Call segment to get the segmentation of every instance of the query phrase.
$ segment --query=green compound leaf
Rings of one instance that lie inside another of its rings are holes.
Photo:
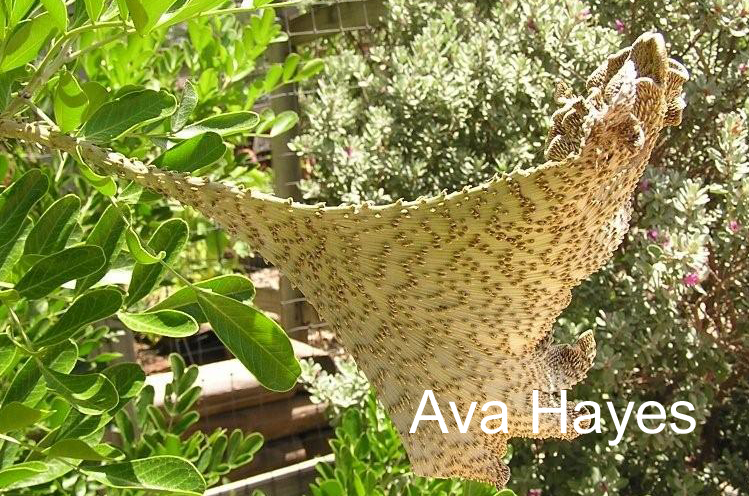
[[[19,402],[10,402],[0,408],[0,433],[5,433],[31,426],[43,417],[45,413],[25,405]]]
[[[113,384],[103,374],[84,374],[78,375],[61,373],[44,367],[41,371],[47,383],[48,387],[67,400],[81,413],[89,415],[100,415],[117,406],[119,398]]]
[[[130,219],[130,210],[125,206],[117,207],[110,205],[101,216],[86,240],[86,245],[96,246],[102,249],[104,253],[106,261],[105,265],[100,269],[94,273],[82,279],[78,279],[76,287],[77,291],[81,292],[89,288],[102,279],[106,274],[112,262],[119,252],[124,242],[124,238],[123,234],[127,226],[126,220]]]
[[[270,135],[271,137],[275,137],[288,131],[294,127],[298,123],[299,119],[298,115],[292,111],[285,111],[280,114],[272,121]]]
[[[64,0],[42,0],[41,2],[51,17],[55,25],[61,32],[65,32],[68,24],[67,11]]]
[[[188,139],[207,132],[213,132],[223,137],[250,131],[259,123],[259,117],[257,113],[246,111],[237,111],[207,118],[190,125],[175,134],[175,138],[180,139]]]
[[[174,310],[160,310],[160,311],[137,314],[121,312],[118,316],[125,326],[136,332],[179,338],[180,337],[186,337],[195,334],[199,329],[198,323],[188,314]]]
[[[174,96],[164,91],[144,90],[129,93],[111,102],[103,104],[88,120],[84,125],[80,133],[82,137],[96,143],[107,143],[120,137],[133,129],[169,116],[176,110],[176,100]]]
[[[61,317],[35,342],[35,346],[42,347],[49,346],[62,342],[75,335],[78,330],[87,325],[101,320],[116,314],[123,302],[123,296],[121,292],[112,288],[98,288],[90,291],[77,298]]]
[[[26,238],[24,254],[48,255],[63,250],[76,224],[81,202],[76,195],[70,194],[54,202],[43,214]]]
[[[0,489],[6,488],[17,482],[33,477],[38,474],[46,472],[48,469],[48,465],[42,462],[36,461],[32,461],[15,464],[0,470]]]
[[[104,5],[104,0],[84,0],[85,2],[86,10],[89,17],[92,21],[98,21],[102,13]]]
[[[126,229],[125,234],[126,242],[130,253],[137,262],[144,265],[150,265],[158,263],[163,260],[166,254],[164,251],[159,252],[157,256],[152,255],[142,244],[139,235],[134,231],[132,227]]]
[[[83,116],[83,122],[87,121],[108,99],[108,91],[104,86],[97,82],[93,81],[88,81],[81,84],[81,88],[86,95],[88,101],[88,105]]]
[[[117,191],[117,185],[112,177],[100,175],[93,171],[85,162],[81,155],[81,151],[80,147],[77,147],[73,156],[80,171],[84,178],[102,194],[108,197],[112,197],[116,195]]]
[[[69,458],[81,460],[96,461],[100,461],[107,460],[107,457],[101,455],[85,442],[79,439],[64,439],[57,442],[48,449],[45,453],[48,457],[53,458],[57,457],[62,458]]]
[[[171,219],[161,224],[155,232],[148,244],[148,248],[157,253],[163,251],[167,254],[164,259],[164,264],[171,264],[185,245],[188,237],[188,227],[185,221],[181,219]],[[167,269],[163,264],[151,264],[147,265],[139,263],[134,267],[125,303],[128,307],[148,295],[159,282]]]
[[[0,247],[4,247],[14,242],[21,231],[25,220],[31,209],[38,200],[42,198],[47,191],[49,184],[48,178],[38,169],[32,169],[16,181],[0,195]]]
[[[194,85],[188,78],[185,83],[181,99],[177,109],[171,117],[170,123],[172,131],[179,131],[187,122],[187,121],[198,104],[198,96]]]
[[[52,16],[48,13],[45,13],[21,24],[6,41],[2,59],[0,59],[0,73],[9,71],[16,68],[21,67],[35,59],[46,42],[47,38],[53,34],[57,29]]]
[[[73,75],[66,71],[60,76],[54,96],[54,111],[55,119],[62,132],[67,133],[77,128],[82,123],[89,104],[89,99]]]
[[[138,489],[151,492],[160,492],[191,496],[200,496],[205,490],[205,481],[194,465],[184,459],[172,456],[155,456],[146,458],[82,469],[91,478],[109,487],[120,488]]]
[[[155,26],[162,16],[176,0],[126,0],[126,4],[134,24],[137,32],[142,35],[147,33]]]
[[[13,401],[22,402],[27,405],[35,405],[45,394],[44,382],[41,371],[37,363],[33,358],[29,358],[14,377],[3,398],[3,405]],[[40,358],[45,367],[64,373],[69,372],[73,368],[78,357],[78,349],[74,343],[67,341],[43,351]]]
[[[195,136],[181,143],[166,151],[155,160],[153,164],[162,169],[188,173],[193,172],[201,168],[212,164],[222,157],[226,151],[226,147],[221,136],[213,132],[207,132],[207,133]]]
[[[13,369],[17,362],[20,354],[15,345],[6,334],[0,334],[0,378]]]
[[[281,327],[258,310],[227,297],[201,290],[196,293],[197,300],[217,336],[227,347],[259,381],[266,388],[276,391],[286,391],[294,387],[301,370],[288,337]]]
[[[240,301],[251,300],[255,295],[255,287],[249,279],[237,274],[227,274],[196,283],[195,286],[202,289],[210,290],[215,294],[219,294]],[[188,286],[177,291],[148,310],[150,312],[166,309],[172,309],[187,313],[200,323],[207,322],[205,315],[198,304],[194,290]]]
[[[126,404],[128,400],[138,395],[144,386],[146,377],[144,372],[139,365],[132,363],[119,363],[104,369],[101,373],[108,378],[115,388],[119,397],[119,401],[116,407],[108,412],[113,415]]]
[[[64,283],[87,276],[97,271],[104,266],[106,259],[101,248],[94,246],[76,246],[48,256],[38,261],[28,270],[14,288],[25,298],[36,299],[46,296]]]
[[[195,14],[208,11],[223,4],[226,0],[187,0],[182,7],[173,12],[162,17],[158,24],[158,27],[168,27],[183,21]]]

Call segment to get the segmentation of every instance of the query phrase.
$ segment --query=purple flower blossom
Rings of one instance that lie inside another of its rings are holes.
[[[591,18],[592,16],[590,9],[590,8],[587,7],[585,8],[579,12],[577,16],[579,20],[583,21]]]
[[[642,179],[639,183],[639,187],[641,191],[648,191],[650,188],[650,181],[647,179]]]
[[[728,223],[728,228],[731,232],[735,233],[739,231],[741,229],[741,225],[738,221],[734,219],[735,220],[730,220]]]
[[[683,284],[689,287],[692,287],[698,284],[700,279],[697,273],[693,272],[692,272],[685,275],[682,280]]]
[[[616,19],[615,22],[615,28],[620,34],[625,32],[626,30],[626,26],[623,21],[619,20],[621,19]]]
[[[541,496],[542,494],[542,490],[540,489],[530,489],[527,494],[527,496]]]
[[[749,69],[749,65],[745,64],[747,63],[743,63],[738,66],[738,70],[741,75],[745,75]]]
[[[659,238],[660,233],[659,233],[658,229],[652,228],[647,231],[647,236],[649,240],[653,241],[657,241]]]

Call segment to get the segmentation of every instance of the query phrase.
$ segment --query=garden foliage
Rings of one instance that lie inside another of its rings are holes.
[[[611,399],[620,410],[628,402],[689,400],[696,406],[697,429],[690,435],[647,435],[632,428],[616,447],[608,446],[611,425],[571,442],[516,441],[511,462],[511,487],[519,493],[540,489],[549,494],[716,494],[728,489],[749,491],[749,458],[745,408],[749,392],[749,240],[749,159],[747,134],[749,103],[749,4],[745,1],[607,2],[532,2],[387,0],[389,10],[380,29],[320,43],[311,50],[331,55],[323,76],[310,89],[304,107],[310,119],[294,145],[311,171],[306,196],[332,204],[368,200],[378,203],[458,189],[513,168],[539,164],[553,102],[554,83],[562,79],[577,89],[584,87],[583,75],[609,53],[632,42],[642,32],[653,29],[665,34],[670,53],[688,68],[692,77],[685,87],[687,106],[681,126],[670,128],[653,153],[646,175],[635,194],[634,224],[612,262],[576,290],[557,327],[557,338],[568,342],[587,328],[596,331],[597,363],[573,395],[602,404]]]
[[[200,217],[153,192],[100,175],[77,154],[50,153],[23,142],[10,140],[0,142],[0,490],[23,494],[86,494],[99,489],[120,494],[200,494],[233,468],[248,463],[263,441],[259,435],[238,433],[184,434],[198,418],[193,408],[201,390],[194,385],[196,370],[172,356],[174,382],[168,386],[163,408],[152,406],[153,390],[144,386],[144,371],[105,348],[125,328],[149,339],[190,336],[205,322],[266,387],[281,391],[293,387],[300,370],[287,336],[277,324],[250,305],[255,289],[244,275],[222,273],[217,262],[231,246]],[[285,40],[269,0],[257,0],[241,7],[225,0],[127,1],[103,0],[0,0],[0,116],[46,123],[62,135],[74,135],[126,155],[157,163],[162,168],[229,180],[241,186],[266,187],[270,179],[246,158],[247,138],[276,136],[296,125],[294,113],[252,112],[256,103],[281,86],[311,77],[320,67],[319,61],[305,61],[297,54],[269,66],[264,54],[271,43]]]

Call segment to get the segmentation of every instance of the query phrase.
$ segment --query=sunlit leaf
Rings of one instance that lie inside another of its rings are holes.
[[[21,67],[35,59],[47,40],[57,29],[52,16],[48,13],[44,13],[30,20],[25,22],[10,35],[5,44],[2,58],[0,61],[0,72],[6,72],[16,68]]]
[[[103,267],[106,261],[102,249],[95,246],[75,246],[48,256],[33,265],[14,287],[24,298],[35,299],[42,298],[59,287],[64,283],[90,275]]]
[[[49,182],[46,176],[38,169],[31,169],[0,195],[0,247],[6,246],[15,241],[21,230],[28,213],[36,202],[46,193]]]
[[[168,265],[172,263],[187,242],[188,232],[188,225],[182,219],[170,219],[159,226],[148,243],[148,248],[157,253],[164,251],[166,255],[163,262]],[[129,306],[138,301],[150,293],[153,288],[158,284],[166,271],[165,265],[159,264],[146,265],[137,263],[133,270],[125,305]]]
[[[16,374],[6,392],[2,402],[4,404],[15,401],[21,402],[32,407],[43,397],[45,390],[45,382],[42,378],[42,374],[35,359],[29,358]],[[78,357],[78,350],[73,342],[64,342],[44,350],[39,358],[46,367],[64,373],[69,372],[73,367]]]
[[[89,18],[93,21],[98,21],[100,16],[101,16],[104,5],[104,0],[84,0],[86,8]]]
[[[85,123],[80,132],[81,136],[93,142],[100,143],[109,143],[130,131],[146,124],[169,116],[176,110],[176,98],[165,91],[144,90],[126,94],[126,95],[111,102],[103,104]]]
[[[300,119],[294,111],[285,111],[276,116],[272,123],[271,127],[270,136],[275,137],[288,131],[294,127]]]
[[[123,324],[132,330],[137,332],[178,338],[185,337],[195,334],[199,329],[198,323],[188,314],[174,310],[162,310],[158,311],[138,314],[127,313],[123,312],[118,315]]]
[[[25,405],[19,402],[11,402],[4,405],[0,408],[0,433],[5,433],[35,425],[34,424],[45,415],[40,411]]]
[[[162,492],[183,495],[195,496],[203,494],[205,490],[205,482],[202,476],[192,464],[184,459],[172,456],[155,456],[152,457],[93,467],[83,469],[87,476],[109,487],[138,489],[153,492]]]
[[[77,281],[76,288],[78,293],[89,288],[104,277],[113,259],[117,256],[124,242],[124,238],[123,234],[126,228],[126,223],[125,219],[129,219],[130,215],[129,209],[125,206],[118,206],[110,205],[103,213],[85,241],[87,245],[96,246],[102,249],[106,260],[105,265],[100,269],[91,275]]]
[[[81,123],[88,107],[89,101],[88,97],[79,84],[75,77],[67,71],[63,71],[59,79],[54,96],[54,111],[55,119],[62,132],[69,132],[77,128]]]
[[[9,466],[0,470],[0,490],[8,487],[15,483],[34,476],[40,473],[45,473],[48,469],[48,465],[42,462],[36,461],[30,461]]]
[[[145,34],[154,27],[162,16],[176,0],[126,0],[127,5],[132,19],[136,29],[139,34]]]
[[[246,277],[236,274],[227,274],[196,283],[195,286],[202,289],[211,290],[213,293],[223,295],[239,301],[251,300],[255,295],[255,288],[251,281]],[[206,322],[206,318],[197,302],[195,291],[188,286],[177,291],[148,310],[149,312],[166,309],[172,309],[181,311],[190,315],[200,323]]]
[[[113,385],[103,374],[69,374],[57,372],[46,367],[41,370],[48,387],[67,400],[71,402],[76,409],[82,413],[89,415],[99,415],[116,406],[119,398]]]
[[[259,121],[259,117],[256,113],[247,111],[237,111],[207,118],[190,125],[175,134],[175,138],[180,139],[188,139],[207,132],[214,132],[221,136],[227,136],[247,132],[253,129]]]
[[[149,265],[158,263],[163,260],[166,254],[163,250],[156,255],[152,255],[142,244],[139,235],[134,231],[132,227],[126,229],[125,234],[126,242],[130,253],[137,262],[144,265]]]
[[[178,131],[185,125],[196,107],[198,102],[198,98],[195,87],[191,81],[188,79],[185,81],[182,96],[177,109],[171,118],[170,123],[172,131]]]
[[[201,168],[214,163],[222,157],[227,149],[220,135],[213,132],[209,132],[194,137],[182,142],[165,152],[154,161],[154,165],[163,169],[181,172],[193,172]]]
[[[77,217],[82,201],[75,195],[71,194],[63,197],[52,204],[43,214],[26,238],[24,252],[26,254],[48,255],[64,249],[67,242],[77,222]]]
[[[0,379],[15,366],[18,361],[20,355],[16,348],[16,347],[8,336],[4,334],[0,334]]]
[[[46,455],[51,458],[58,457],[94,461],[100,461],[107,460],[107,457],[101,455],[85,442],[79,439],[64,439],[57,442],[45,451]]]
[[[173,12],[162,17],[158,24],[159,27],[165,27],[174,25],[187,19],[195,14],[208,11],[225,3],[225,0],[187,0],[182,7]]]
[[[42,0],[41,2],[51,17],[59,31],[64,32],[67,28],[68,22],[67,13],[67,9],[63,0]]]
[[[46,331],[40,338],[35,341],[36,346],[41,347],[53,345],[68,339],[84,326],[101,320],[116,314],[123,302],[123,296],[121,292],[112,288],[98,288],[90,291],[82,295],[74,301],[61,317],[50,327]]]
[[[301,371],[300,366],[295,357],[291,343],[285,332],[274,321],[255,309],[228,297],[201,290],[195,295],[214,332],[227,347],[258,380],[266,388],[277,391],[286,391],[293,388]]]

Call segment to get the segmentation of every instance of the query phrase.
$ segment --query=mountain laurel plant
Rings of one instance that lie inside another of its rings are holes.
[[[235,273],[206,278],[184,271],[183,249],[206,240],[189,228],[201,225],[194,213],[134,184],[122,184],[93,170],[78,154],[46,153],[24,142],[9,140],[0,143],[0,492],[19,494],[57,494],[103,486],[123,494],[201,494],[231,468],[247,463],[263,441],[258,436],[224,432],[180,438],[197,417],[191,409],[200,393],[193,385],[195,370],[172,356],[175,380],[168,390],[163,409],[153,407],[141,368],[102,348],[123,326],[146,337],[186,337],[206,323],[263,385],[279,392],[293,387],[301,370],[284,330],[249,304],[255,290],[248,279]],[[244,2],[240,8],[225,0],[74,0],[0,0],[0,116],[47,123],[58,133],[73,135],[175,171],[194,172],[247,185],[267,182],[262,173],[248,166],[241,151],[248,138],[277,136],[296,125],[296,113],[252,112],[255,102],[285,84],[306,80],[322,68],[319,60],[305,60],[293,53],[283,62],[267,66],[263,55],[270,44],[285,40],[270,1]],[[174,286],[166,298],[161,287]]]
[[[306,192],[310,199],[333,203],[367,200],[383,203],[477,183],[510,165],[530,163],[547,128],[554,80],[581,81],[592,64],[649,29],[665,33],[670,53],[690,70],[683,124],[670,130],[657,146],[635,196],[633,225],[612,261],[600,272],[579,287],[557,326],[557,338],[563,342],[592,327],[598,340],[596,363],[573,395],[602,404],[613,400],[619,412],[628,402],[689,400],[696,408],[697,428],[691,435],[647,435],[631,429],[617,446],[609,446],[610,424],[571,443],[528,441],[514,443],[511,486],[520,494],[541,490],[544,494],[703,495],[749,492],[749,437],[746,430],[749,378],[749,156],[747,135],[749,104],[749,2],[719,0],[550,2],[386,0],[388,10],[381,30],[320,43],[310,50],[330,55],[325,71],[303,103],[309,119],[294,145],[311,170]]]

